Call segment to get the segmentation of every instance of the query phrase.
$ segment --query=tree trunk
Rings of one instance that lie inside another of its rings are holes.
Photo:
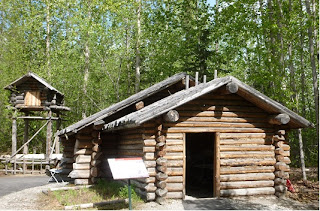
[[[47,72],[49,80],[51,79],[51,75],[50,62],[50,1],[48,0],[46,2],[46,33],[46,49],[47,65]]]
[[[313,30],[313,26],[311,25],[308,29],[309,47],[310,57],[312,72],[313,85],[314,97],[316,113],[316,123],[317,137],[317,141],[319,138],[319,97],[318,82],[316,64],[314,52],[314,43]],[[305,0],[306,9],[309,16],[312,17],[309,0]]]
[[[138,93],[140,90],[140,82],[141,78],[140,74],[141,68],[141,64],[140,47],[141,29],[141,0],[137,0],[138,4],[137,15],[137,33],[136,50],[136,57],[135,74],[135,93]]]

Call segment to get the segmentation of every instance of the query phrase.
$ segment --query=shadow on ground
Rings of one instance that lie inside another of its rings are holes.
[[[221,199],[206,199],[188,200],[184,200],[183,202],[183,206],[185,210],[266,210],[270,209],[269,207],[258,204],[250,203],[242,201],[231,199],[223,198],[219,198]]]
[[[317,210],[320,208],[311,204],[307,204],[297,203],[289,199],[278,199],[275,203],[271,198],[268,205],[259,204],[259,201],[251,202],[247,200],[243,199],[243,200],[224,198],[216,199],[218,198],[208,198],[206,199],[196,199],[184,200],[183,203],[184,210],[281,210],[285,209],[292,210]]]

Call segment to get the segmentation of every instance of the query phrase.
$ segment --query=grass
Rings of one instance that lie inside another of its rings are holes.
[[[128,187],[112,181],[101,180],[94,186],[89,188],[85,188],[78,190],[57,191],[49,192],[48,196],[43,195],[40,200],[40,204],[42,204],[41,209],[62,209],[66,206],[74,205],[79,204],[92,203],[116,199],[123,199],[128,198]],[[97,208],[100,209],[124,209],[128,208],[128,204],[123,203],[119,203]],[[132,197],[133,207],[138,204],[142,202],[142,201],[132,188]]]

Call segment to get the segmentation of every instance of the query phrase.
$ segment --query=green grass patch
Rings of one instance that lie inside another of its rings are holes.
[[[92,203],[110,200],[119,199],[123,199],[128,198],[128,187],[113,181],[99,180],[96,185],[89,188],[85,188],[77,190],[71,190],[63,191],[63,190],[51,192],[49,196],[53,196],[54,199],[57,200],[60,206],[67,206],[79,204]],[[127,208],[129,204],[122,203],[110,205],[104,207],[100,207],[97,209],[120,209]],[[135,192],[132,186],[132,192],[131,196],[132,196],[133,207],[137,204],[142,202],[141,198]]]

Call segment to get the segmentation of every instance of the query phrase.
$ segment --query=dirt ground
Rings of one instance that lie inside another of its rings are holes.
[[[198,199],[187,196],[185,200],[168,200],[164,205],[160,205],[154,202],[142,203],[135,208],[139,210],[202,210],[206,209],[213,210],[319,210],[319,182],[314,180],[318,180],[317,168],[308,168],[309,170],[307,174],[309,181],[307,184],[303,184],[301,177],[301,170],[293,168],[290,174],[290,179],[295,189],[295,193],[288,192],[285,199],[280,199],[275,196],[256,196],[248,197],[226,198],[217,199],[213,198]],[[45,209],[46,204],[40,203],[40,199],[43,194],[41,190],[46,190],[50,187],[55,187],[63,185],[61,184],[52,183],[46,185],[27,189],[9,194],[2,197],[0,197],[0,210],[4,210],[8,209],[15,210],[30,210]]]
[[[287,197],[301,202],[304,203],[319,203],[319,185],[318,176],[317,174],[318,168],[312,167],[314,168],[307,168],[307,173],[306,171],[308,181],[305,185],[302,179],[302,173],[300,168],[291,168],[290,177],[290,179],[292,183],[295,190],[294,194],[288,191],[287,193]]]

